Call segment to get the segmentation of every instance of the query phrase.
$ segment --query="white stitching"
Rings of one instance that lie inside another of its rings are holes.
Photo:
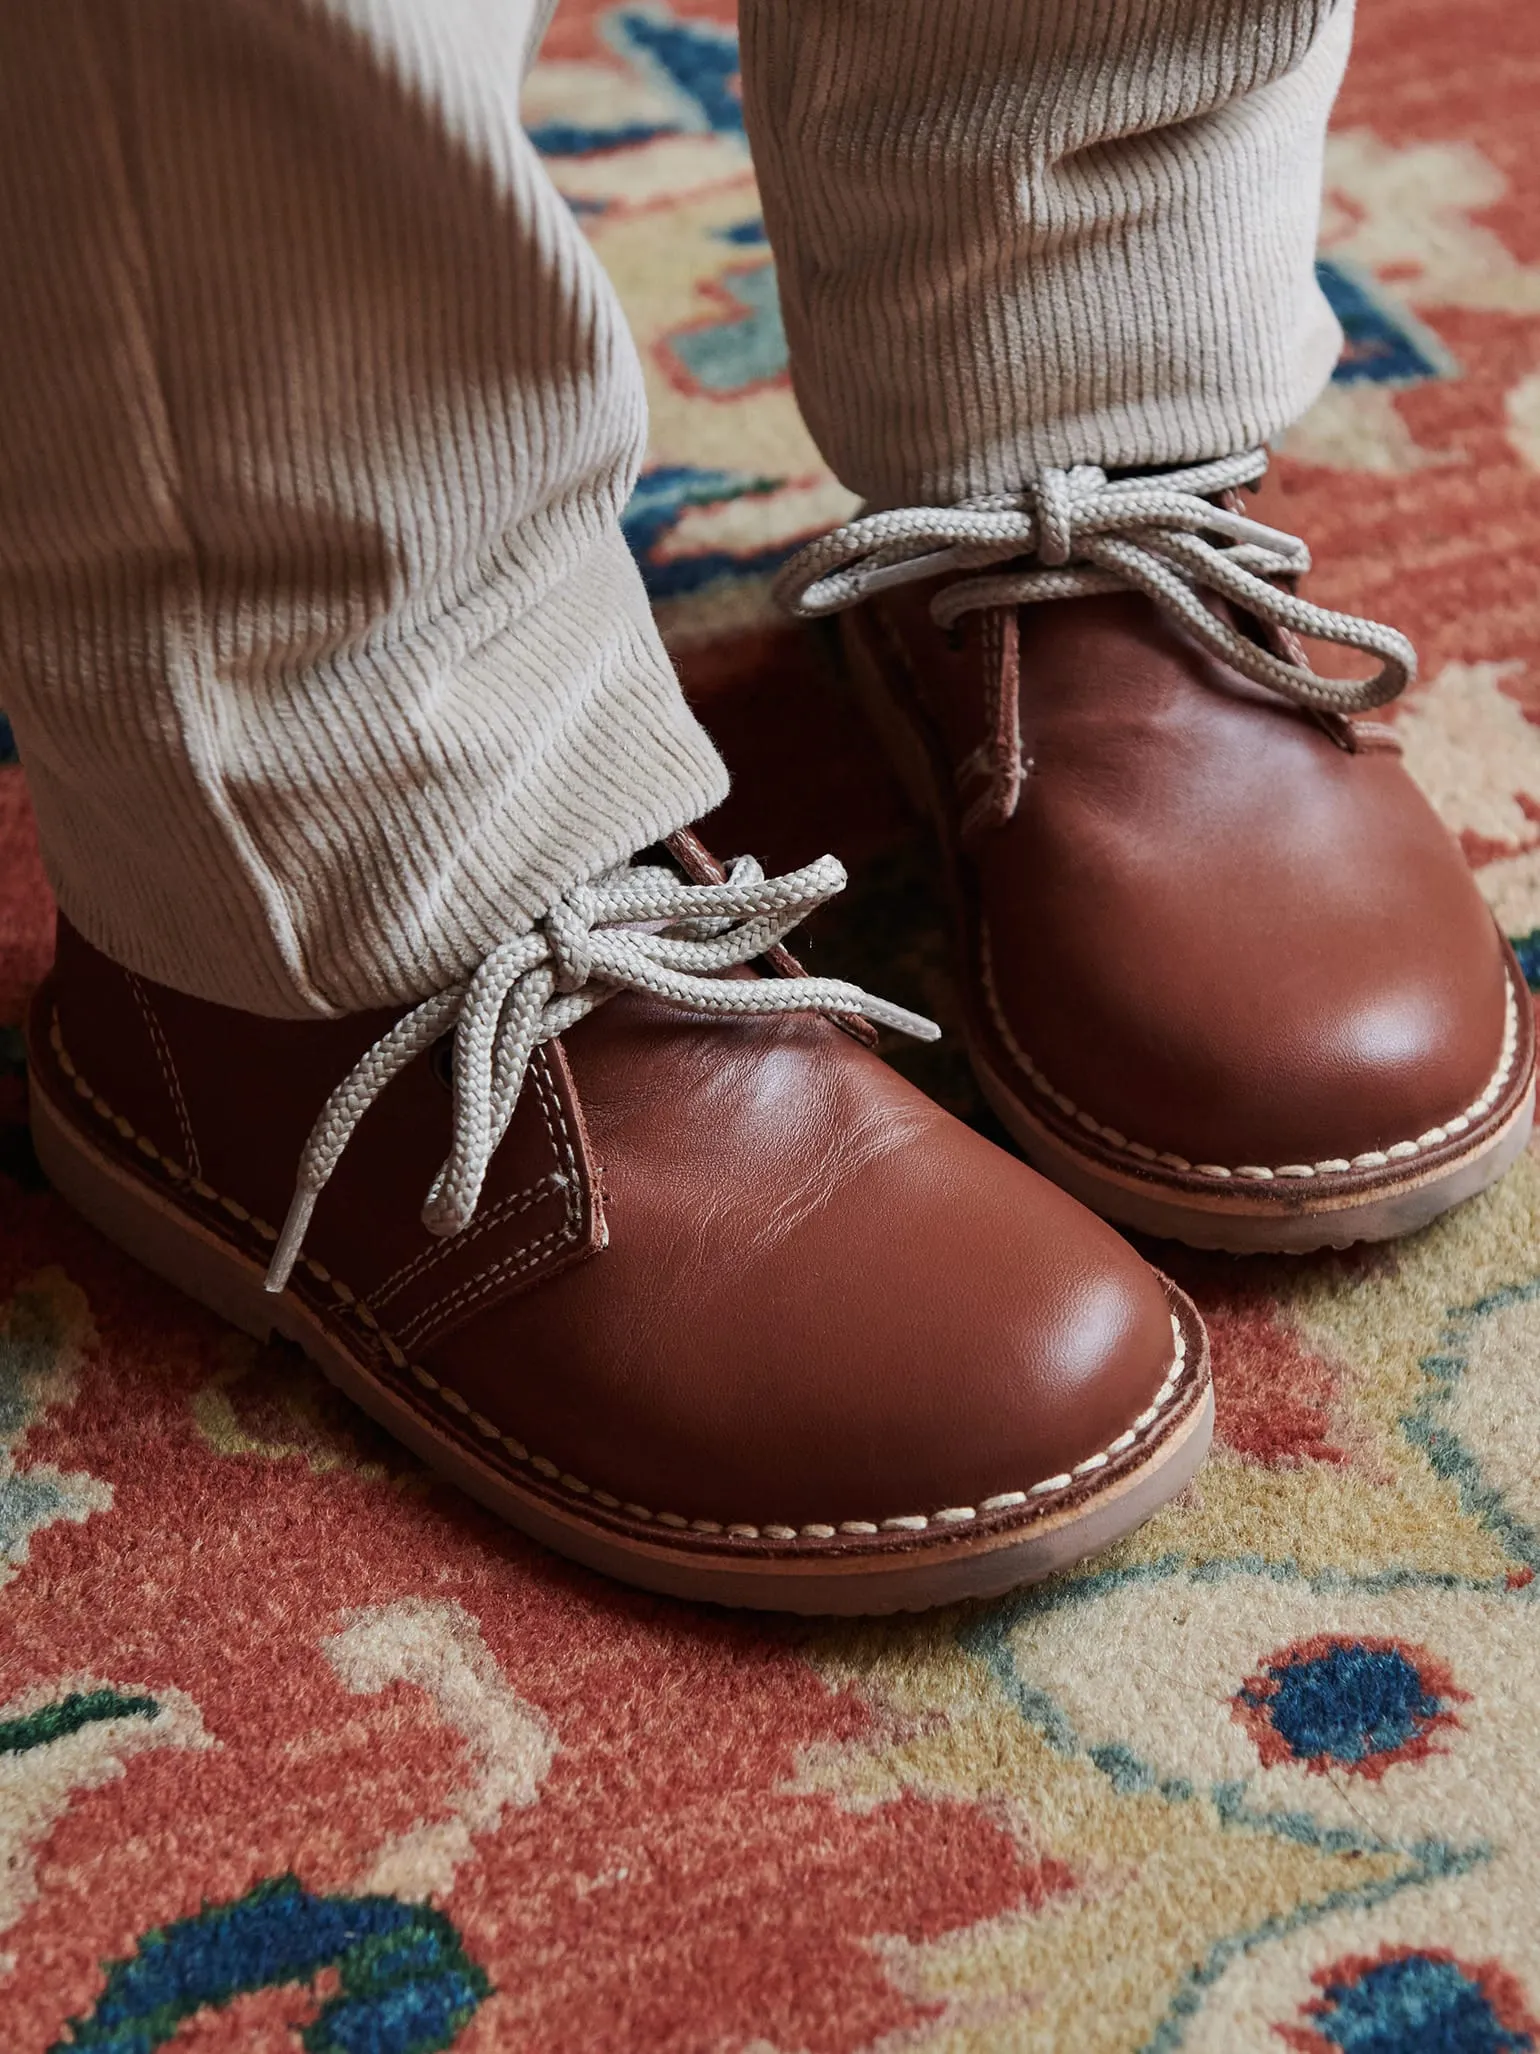
[[[441,1328],[445,1321],[486,1295],[500,1282],[527,1269],[540,1259],[541,1252],[553,1243],[561,1244],[575,1238],[570,1210],[561,1225],[463,1282],[445,1297],[436,1301],[414,1319],[399,1329],[399,1338],[404,1345],[415,1347]]]
[[[540,1250],[576,1239],[581,1217],[577,1173],[571,1138],[561,1102],[544,1062],[538,1059],[544,1051],[537,1051],[537,1060],[531,1062],[530,1070],[550,1144],[565,1166],[566,1201],[562,1225],[499,1260],[492,1267],[462,1281],[451,1293],[423,1310],[399,1332],[402,1343],[415,1347],[443,1328],[445,1321],[486,1295],[495,1285],[531,1267],[539,1258]],[[561,1129],[562,1140],[558,1143],[552,1114]]]
[[[172,1055],[161,1025],[140,979],[136,974],[125,970],[124,974],[135,997],[148,1030],[161,1068],[163,1080],[171,1097],[192,1174],[201,1177],[201,1164],[192,1125]]]
[[[428,1270],[489,1229],[519,1215],[564,1189],[567,1180],[558,1172],[549,1172],[535,1183],[506,1196],[493,1205],[479,1209],[475,1222],[462,1233],[422,1251],[389,1277],[375,1294],[374,1303],[382,1308]]]
[[[1519,1012],[1511,977],[1505,969],[1506,1003],[1504,1032],[1498,1067],[1481,1094],[1465,1111],[1413,1140],[1396,1143],[1381,1151],[1367,1151],[1351,1159],[1337,1158],[1271,1167],[1248,1165],[1232,1167],[1208,1163],[1193,1163],[1176,1153],[1157,1151],[1100,1122],[1053,1086],[1020,1046],[1010,1028],[994,980],[988,929],[981,921],[980,945],[982,980],[993,1021],[1010,1055],[1035,1089],[1062,1113],[1114,1150],[1139,1162],[1221,1182],[1233,1178],[1255,1182],[1310,1179],[1318,1175],[1344,1175],[1355,1170],[1371,1172],[1416,1156],[1462,1134],[1490,1111],[1511,1072],[1518,1046]]]
[[[569,1226],[576,1228],[579,1211],[578,1176],[571,1135],[560,1099],[550,1074],[547,1052],[543,1048],[537,1050],[532,1058],[530,1068],[552,1147],[558,1150],[564,1163],[567,1180],[567,1213]],[[557,1144],[551,1116],[553,1111],[563,1139]]]
[[[533,1053],[529,1067],[552,1152],[558,1159],[558,1167],[536,1183],[508,1196],[479,1216],[464,1233],[421,1252],[387,1280],[374,1297],[377,1306],[387,1305],[405,1286],[491,1226],[530,1207],[551,1188],[565,1189],[564,1212],[568,1230],[576,1228],[578,1203],[574,1188],[577,1176],[570,1135],[560,1101],[549,1076],[547,1053],[542,1047]],[[551,1116],[553,1108],[563,1131],[559,1144]],[[541,1240],[524,1246],[539,1247],[551,1238],[549,1234]]]
[[[549,1481],[593,1499],[607,1509],[620,1510],[639,1522],[744,1540],[827,1541],[839,1535],[871,1537],[883,1533],[919,1533],[934,1528],[955,1530],[988,1515],[1014,1510],[1033,1500],[1064,1492],[1133,1446],[1169,1406],[1185,1376],[1187,1352],[1185,1338],[1176,1315],[1171,1315],[1174,1353],[1171,1366],[1151,1402],[1136,1422],[1104,1449],[1084,1459],[1070,1471],[1047,1478],[1025,1490],[1001,1493],[982,1500],[979,1506],[950,1507],[929,1515],[913,1514],[873,1521],[807,1522],[799,1528],[780,1524],[719,1523],[671,1512],[656,1512],[637,1503],[617,1501],[611,1494],[594,1489],[508,1436],[499,1436],[501,1444],[517,1461],[526,1462]],[[468,1410],[464,1399],[414,1367],[413,1374],[460,1411]],[[484,1434],[491,1424],[470,1416]]]
[[[975,1506],[947,1507],[933,1514],[902,1515],[877,1522],[849,1520],[837,1525],[811,1521],[800,1528],[776,1524],[719,1523],[625,1502],[588,1484],[501,1431],[462,1396],[421,1365],[410,1362],[360,1298],[316,1260],[304,1256],[303,1267],[318,1280],[329,1285],[344,1309],[373,1331],[394,1366],[408,1372],[419,1385],[465,1419],[486,1439],[496,1438],[508,1455],[574,1495],[589,1497],[605,1509],[620,1510],[640,1523],[746,1540],[826,1541],[839,1535],[872,1536],[882,1533],[918,1533],[936,1526],[950,1531],[975,1522],[982,1516],[1016,1509],[1032,1500],[1060,1494],[1088,1475],[1094,1474],[1144,1436],[1174,1398],[1187,1367],[1187,1343],[1177,1316],[1170,1314],[1174,1358],[1150,1404],[1108,1447],[1080,1461],[1073,1469],[1039,1481],[1027,1489],[995,1494]],[[63,1073],[101,1116],[174,1175],[180,1170],[137,1134],[130,1124],[93,1096],[65,1050],[56,1012],[51,1023],[50,1042]],[[267,1238],[274,1238],[274,1230],[207,1186],[194,1185],[195,1191],[249,1222]]]

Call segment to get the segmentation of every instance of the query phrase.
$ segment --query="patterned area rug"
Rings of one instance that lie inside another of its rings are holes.
[[[866,1628],[733,1619],[627,1593],[549,1559],[426,1478],[287,1352],[259,1351],[119,1259],[43,1190],[25,1142],[19,1038],[0,1034],[0,2048],[341,2054],[972,2054],[977,2050],[1518,2054],[1540,2048],[1540,1645],[1534,1576],[1540,1564],[1540,1162],[1433,1231],[1393,1249],[1294,1264],[1176,1259],[1213,1327],[1220,1427],[1214,1463],[1186,1498],[1113,1555],[1015,1601]],[[1533,563],[1540,532],[1540,186],[1532,143],[1540,49],[1528,11],[1493,0],[1380,0],[1368,9],[1332,146],[1322,273],[1350,334],[1337,382],[1287,447],[1323,597],[1400,621],[1421,643],[1425,681],[1398,714],[1409,755],[1530,962],[1540,964],[1540,693]],[[567,1],[531,87],[529,121],[633,314],[653,394],[654,446],[629,524],[684,671],[740,777],[715,839],[783,863],[834,847],[862,883],[815,939],[817,961],[948,1011],[931,855],[884,780],[819,643],[774,629],[764,579],[789,542],[847,510],[797,419],[739,110],[728,0]],[[14,1023],[47,955],[49,913],[15,768],[0,772],[0,1021]],[[966,1112],[967,1078],[944,1051],[915,1073]]]

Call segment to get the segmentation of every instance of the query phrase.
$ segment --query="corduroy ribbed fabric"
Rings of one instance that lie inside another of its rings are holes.
[[[73,922],[105,952],[147,976],[255,1012],[302,1015],[414,1000],[455,981],[575,883],[713,806],[726,773],[680,696],[617,524],[645,445],[642,375],[612,292],[518,124],[517,94],[548,0],[59,0],[0,11],[0,692],[15,721],[54,885]],[[1351,32],[1346,0],[744,0],[744,86],[804,410],[840,477],[878,504],[1013,489],[1043,463],[1178,463],[1255,444],[1297,415],[1329,373],[1338,333],[1312,278],[1322,133]]]
[[[1329,378],[1342,337],[1313,277],[1325,129],[1350,44],[1353,0],[740,0],[745,101],[802,411],[832,469],[873,507],[932,504],[1016,489],[1044,466],[1179,464],[1261,445],[1303,412]]]
[[[517,97],[538,22],[531,0],[54,0],[0,9],[0,695],[12,715],[60,904],[93,943],[139,972],[204,997],[272,1015],[332,1012],[421,997],[451,983],[578,881],[703,813],[725,794],[726,771],[684,703],[617,524],[645,446],[642,371],[612,290],[518,123]]]

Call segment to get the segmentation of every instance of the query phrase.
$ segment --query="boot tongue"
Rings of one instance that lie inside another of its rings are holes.
[[[979,743],[963,764],[961,836],[966,844],[1007,823],[1015,813],[1024,776],[1020,712],[1020,608],[1012,606],[994,607],[980,617],[978,631]]]
[[[676,830],[638,860],[647,860],[655,853],[663,861],[671,862],[689,882],[700,884],[723,883],[728,872],[692,828]],[[765,974],[798,979],[808,974],[800,960],[782,944],[778,943],[751,964],[742,966],[736,974],[746,976]],[[828,1016],[838,1026],[869,1049],[877,1047],[880,1037],[875,1025],[858,1014],[838,1013]]]
[[[693,829],[687,827],[675,831],[638,858],[641,862],[656,860],[677,870],[688,882],[699,885],[723,884],[727,877],[727,870]],[[799,978],[806,974],[800,962],[781,944],[776,944],[752,965],[742,965],[738,975],[768,974]],[[861,1036],[875,1046],[876,1032],[864,1021],[860,1022]]]

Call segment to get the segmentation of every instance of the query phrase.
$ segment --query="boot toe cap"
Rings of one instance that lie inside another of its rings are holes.
[[[1458,1133],[1502,1104],[1526,1057],[1523,981],[1484,907],[1461,934],[1365,930],[1361,946],[1312,951],[1307,935],[1274,962],[1266,979],[1228,975],[1222,948],[1212,944],[1177,975],[1125,959],[1119,976],[1080,974],[1074,1021],[1061,1017],[1021,978],[999,1009],[1016,1067],[1027,1071],[1040,1106],[1098,1139],[1164,1160],[1240,1170],[1355,1165],[1364,1156],[1409,1155],[1450,1128]]]
[[[560,1283],[551,1291],[550,1359],[488,1399],[493,1418],[519,1416],[518,1434],[536,1454],[544,1443],[587,1484],[674,1522],[795,1534],[929,1526],[939,1513],[963,1521],[992,1499],[1022,1500],[1048,1480],[1088,1477],[1132,1446],[1176,1398],[1182,1344],[1167,1286],[1111,1229],[1004,1152],[949,1122],[948,1147],[884,1149],[840,1183],[838,1196],[730,1246],[677,1246],[667,1274],[657,1272],[658,1236],[622,1226],[579,1289],[607,1268],[606,1298],[638,1307],[622,1337],[567,1315]],[[500,1348],[495,1310],[456,1334],[455,1349],[488,1365],[477,1381],[486,1387]],[[651,1276],[630,1278],[632,1250],[650,1250]]]

